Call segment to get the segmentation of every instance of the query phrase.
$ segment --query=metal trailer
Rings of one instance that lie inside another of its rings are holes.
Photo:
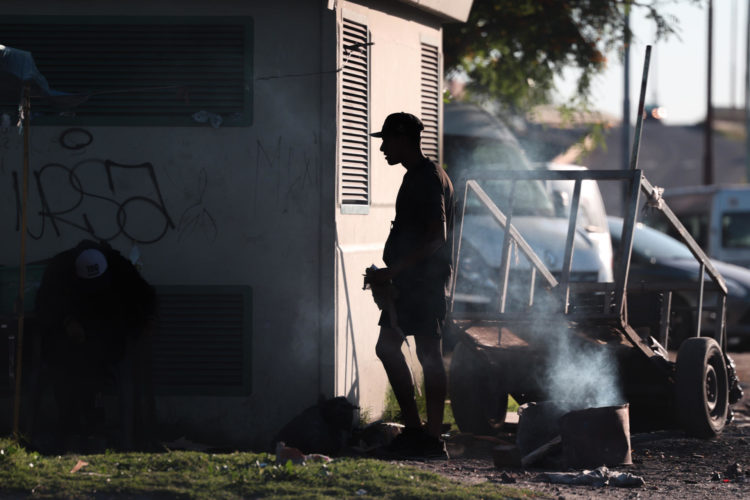
[[[466,185],[455,256],[456,265],[451,290],[448,325],[459,338],[452,354],[449,376],[449,395],[457,424],[463,433],[490,434],[497,432],[505,420],[508,394],[520,403],[555,399],[542,375],[550,371],[560,336],[568,337],[578,352],[604,353],[616,362],[617,388],[630,405],[630,427],[636,431],[680,426],[691,435],[709,438],[722,432],[729,415],[729,386],[735,375],[726,355],[725,315],[727,287],[721,275],[661,198],[661,190],[650,183],[638,169],[627,170],[511,171],[493,173],[491,181],[511,182],[507,213],[501,211],[481,186],[488,178],[469,180]],[[621,246],[614,257],[615,282],[572,282],[571,275],[581,182],[585,179],[626,182],[627,195]],[[513,223],[513,196],[517,183],[558,179],[575,182],[561,272],[554,276]],[[467,197],[475,195],[500,226],[504,234],[496,304],[483,310],[458,310],[454,298],[457,282],[461,279],[460,266]],[[701,265],[698,282],[628,283],[628,278],[634,231],[641,203],[661,212]],[[667,351],[671,295],[674,290],[693,289],[697,295],[695,336],[684,340],[676,353]],[[701,317],[709,313],[716,319],[712,336],[701,336]],[[528,264],[521,273],[511,264],[525,258]],[[706,294],[717,298],[714,304],[703,304]],[[636,302],[654,307],[633,307]]]

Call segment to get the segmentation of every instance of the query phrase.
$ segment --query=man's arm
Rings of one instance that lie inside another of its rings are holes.
[[[392,266],[387,268],[378,269],[371,274],[369,280],[374,283],[381,283],[386,282],[394,278],[401,273],[434,254],[447,240],[447,230],[445,220],[433,219],[425,232],[424,243],[413,252],[401,259]]]

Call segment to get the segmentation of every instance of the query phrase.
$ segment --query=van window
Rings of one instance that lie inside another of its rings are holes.
[[[677,216],[693,238],[704,251],[708,252],[708,247],[709,241],[708,237],[709,219],[708,214],[686,214]],[[673,229],[669,232],[674,238],[679,238],[679,236]]]
[[[722,216],[721,234],[722,246],[728,248],[750,248],[750,212],[725,212]]]

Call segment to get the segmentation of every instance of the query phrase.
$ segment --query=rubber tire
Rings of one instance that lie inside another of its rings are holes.
[[[713,438],[721,433],[726,423],[728,411],[728,380],[724,356],[718,344],[714,339],[706,337],[693,337],[685,340],[680,347],[676,363],[676,407],[678,420],[687,434],[702,438]]]
[[[500,390],[497,381],[493,383],[492,374],[487,362],[482,359],[481,355],[463,342],[459,342],[455,347],[451,359],[449,375],[449,395],[454,418],[461,432],[482,435],[495,435],[503,425],[507,411],[508,397],[508,392]]]

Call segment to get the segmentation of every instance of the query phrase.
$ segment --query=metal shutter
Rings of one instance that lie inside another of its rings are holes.
[[[370,93],[369,74],[369,45],[358,45],[370,42],[367,26],[344,18],[343,23],[342,83],[341,98],[342,119],[341,124],[341,176],[340,183],[342,204],[368,205],[369,201],[369,97]]]
[[[422,149],[424,154],[435,162],[440,162],[439,129],[439,107],[440,103],[439,58],[438,48],[429,44],[421,43],[421,107],[422,121],[425,128],[422,134]]]
[[[250,393],[251,358],[250,354],[251,338],[251,304],[249,287],[233,286],[158,286],[158,317],[153,336],[153,370],[154,384],[161,394],[241,395]]]
[[[90,98],[62,116],[63,123],[78,123],[73,119],[85,120],[85,124],[123,124],[140,125],[169,124],[192,124],[191,114],[203,110],[222,115],[225,125],[249,123],[252,99],[251,71],[252,25],[250,18],[174,17],[92,16],[3,16],[0,26],[2,44],[31,52],[39,69],[54,90],[79,94],[91,93]],[[60,123],[59,109],[52,108],[40,100],[33,104],[36,122]],[[4,97],[0,104],[4,108],[17,106],[17,99]],[[168,87],[160,90],[138,91],[147,87]]]

